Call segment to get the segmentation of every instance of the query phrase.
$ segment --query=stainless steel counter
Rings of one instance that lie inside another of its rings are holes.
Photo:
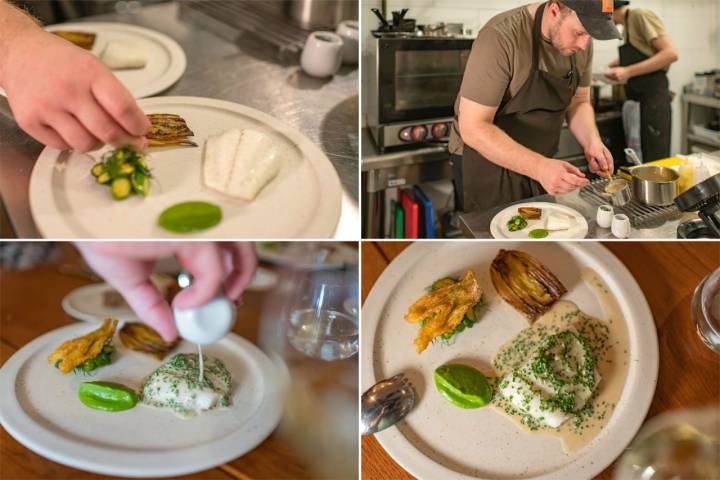
[[[174,85],[159,95],[179,95],[208,97],[240,103],[265,112],[295,127],[323,149],[337,170],[344,188],[343,211],[336,236],[344,239],[357,238],[359,221],[358,208],[358,70],[345,67],[330,80],[315,79],[302,73],[296,63],[287,64],[276,61],[271,49],[264,50],[257,42],[243,42],[242,38],[235,44],[221,38],[193,23],[178,18],[178,4],[167,3],[143,8],[134,14],[111,14],[83,18],[77,21],[114,21],[146,27],[167,34],[179,43],[187,54],[188,66],[182,78]],[[23,238],[39,237],[39,233],[32,219],[28,195],[30,175],[35,161],[44,147],[17,127],[12,117],[6,100],[0,97],[0,194],[16,236]]]
[[[463,213],[459,215],[459,225],[466,237],[473,238],[493,238],[488,227],[493,217],[502,210],[513,204],[529,202],[549,202],[567,206],[574,209],[584,216],[588,224],[588,232],[586,239],[615,239],[610,230],[598,226],[595,219],[597,208],[580,196],[579,191],[559,196],[544,195],[523,200],[482,212],[475,212]],[[677,239],[677,228],[680,223],[687,220],[698,218],[697,214],[681,214],[678,218],[660,222],[654,225],[648,224],[646,228],[632,228],[630,238],[637,239]]]

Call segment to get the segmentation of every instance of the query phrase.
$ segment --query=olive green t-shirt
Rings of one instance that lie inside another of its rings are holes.
[[[534,18],[529,6],[523,6],[495,16],[482,28],[473,44],[465,70],[460,90],[455,103],[455,114],[457,118],[460,96],[486,106],[498,106],[505,100],[513,98],[519,91],[529,77],[532,64]],[[539,68],[559,78],[565,77],[571,68],[571,58],[563,55],[547,41],[541,40]],[[580,74],[579,86],[586,87],[592,83],[592,42],[587,51],[579,51],[575,56],[577,68]],[[448,140],[450,153],[461,155],[463,143],[457,131],[457,119]]]
[[[661,20],[656,14],[649,10],[641,8],[633,8],[629,10],[628,23],[625,28],[625,32],[624,36],[626,42],[628,31],[630,35],[630,43],[636,48],[648,57],[652,57],[656,52],[652,45],[652,41],[659,37],[667,34],[666,30]],[[669,71],[669,66],[666,66],[665,71]]]

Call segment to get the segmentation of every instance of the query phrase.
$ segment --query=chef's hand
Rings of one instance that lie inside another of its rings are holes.
[[[614,164],[612,155],[600,138],[596,138],[589,143],[584,150],[585,155],[591,172],[597,175],[604,176],[608,173],[612,174],[614,171]]]
[[[233,301],[238,299],[252,279],[257,263],[254,247],[251,243],[219,242],[79,242],[78,247],[90,267],[101,276],[121,294],[140,319],[158,331],[166,341],[172,341],[178,336],[170,306],[150,279],[156,260],[162,257],[175,256],[180,264],[192,275],[193,284],[176,295],[172,303],[179,308],[192,308],[201,306],[211,300],[222,287],[227,297]]]
[[[624,83],[630,78],[630,71],[625,67],[619,66],[609,68],[605,73],[605,76],[609,79],[620,83]]]
[[[131,145],[140,150],[147,148],[147,141],[144,137],[150,126],[149,120],[138,106],[134,98],[103,63],[90,53],[55,35],[46,32],[35,25],[35,28],[26,28],[9,40],[10,44],[2,45],[6,55],[0,61],[0,84],[6,91],[9,104],[18,125],[30,135],[43,144],[59,149],[69,149],[85,152],[97,149],[106,143],[114,146]]]
[[[548,158],[538,166],[538,174],[536,178],[550,195],[558,195],[571,192],[588,184],[589,182],[583,173],[577,168],[567,162]]]

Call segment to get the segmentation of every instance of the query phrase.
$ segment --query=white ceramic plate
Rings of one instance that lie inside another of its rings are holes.
[[[552,231],[546,239],[583,239],[587,235],[588,229],[588,224],[584,217],[577,211],[569,207],[553,203],[541,202],[528,202],[526,203],[514,204],[501,211],[491,220],[490,227],[490,231],[492,236],[497,239],[529,239],[528,234],[533,229],[545,229],[548,216],[551,212],[569,217],[571,225],[570,229],[561,231]],[[514,232],[508,231],[507,224],[510,219],[518,214],[518,207],[532,207],[542,209],[542,214],[540,219],[532,220],[528,220],[528,226],[522,230]]]
[[[199,147],[167,147],[150,149],[148,162],[155,178],[151,183],[149,195],[145,198],[133,195],[122,201],[113,200],[107,186],[97,184],[89,170],[109,147],[90,154],[82,154],[45,148],[40,155],[33,170],[30,183],[30,206],[36,224],[43,236],[50,238],[186,238],[190,237],[219,238],[325,238],[333,235],[340,215],[342,188],[335,169],[322,151],[297,130],[260,111],[234,103],[199,97],[157,97],[138,101],[146,113],[173,113],[183,116],[195,134],[194,140]],[[202,165],[205,139],[228,129],[250,127],[268,132],[290,149],[293,158],[278,176],[258,194],[254,201],[248,202],[226,196],[204,187],[202,179]],[[191,235],[176,235],[157,226],[158,215],[173,204],[192,200],[208,201],[222,206],[223,219],[216,227]]]
[[[353,247],[337,242],[328,242],[315,245],[316,250],[308,252],[304,244],[295,242],[257,242],[256,251],[260,260],[275,265],[292,267],[299,270],[315,271],[338,270],[348,265],[354,265],[358,263],[358,251]]]
[[[29,343],[12,356],[0,370],[0,420],[4,428],[17,440],[31,450],[54,461],[76,468],[103,474],[136,477],[173,476],[208,469],[238,457],[256,447],[275,429],[281,417],[284,384],[280,380],[281,376],[269,358],[250,342],[234,334],[204,349],[204,354],[221,358],[233,376],[233,408],[211,411],[185,421],[170,412],[140,405],[127,411],[111,413],[90,409],[82,404],[77,397],[78,385],[84,381],[114,381],[136,388],[161,362],[147,355],[125,349],[117,339],[114,343],[118,349],[114,362],[91,377],[73,374],[63,375],[46,362],[50,352],[65,340],[87,333],[98,326],[76,323],[47,333]],[[184,341],[176,351],[193,352],[195,347]]]
[[[187,63],[185,53],[176,41],[164,34],[142,27],[119,23],[84,22],[51,25],[46,27],[47,31],[65,30],[86,32],[96,34],[96,39],[91,51],[98,58],[110,41],[121,41],[136,45],[146,52],[148,59],[144,69],[113,70],[113,73],[124,86],[132,93],[135,98],[142,98],[162,92],[174,84],[184,73]],[[5,91],[0,88],[0,94],[6,96]]]
[[[625,267],[604,247],[591,243],[521,242],[420,242],[409,247],[390,264],[375,284],[362,309],[362,390],[381,380],[403,372],[410,378],[419,396],[416,406],[402,422],[376,435],[387,452],[412,475],[422,479],[478,478],[578,480],[591,478],[605,468],[620,455],[641,426],[654,394],[658,370],[658,352],[656,331],[651,312],[640,288]],[[600,302],[580,278],[580,267],[592,268],[613,292],[627,322],[630,350],[628,376],[620,399],[607,425],[595,439],[583,448],[570,454],[563,453],[560,440],[555,437],[529,434],[494,409],[461,410],[448,403],[434,390],[433,373],[438,366],[454,361],[488,367],[497,348],[527,326],[526,320],[496,295],[489,277],[489,264],[501,248],[523,250],[535,256],[559,277],[568,289],[565,299],[576,303],[583,312],[601,319],[605,318]],[[488,306],[480,322],[457,338],[452,346],[432,345],[419,356],[412,343],[417,328],[403,320],[406,310],[435,279],[463,273],[471,268],[476,272]]]

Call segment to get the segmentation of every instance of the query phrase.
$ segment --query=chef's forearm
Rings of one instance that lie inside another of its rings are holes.
[[[660,50],[653,56],[643,61],[626,67],[631,78],[662,70],[678,60],[678,54],[674,49]]]
[[[466,129],[461,129],[461,135],[464,143],[472,148],[492,162],[500,166],[529,177],[538,178],[538,170],[545,159],[545,157],[523,146],[514,140],[501,129],[492,123],[488,122],[480,122]]]
[[[575,101],[571,104],[566,113],[566,119],[570,130],[583,148],[586,148],[592,141],[600,138],[596,123],[595,113],[593,108],[588,99],[586,100]]]
[[[12,52],[12,48],[13,42],[20,41],[25,33],[39,30],[38,24],[32,16],[4,0],[0,0],[0,85],[2,85],[5,61]]]

